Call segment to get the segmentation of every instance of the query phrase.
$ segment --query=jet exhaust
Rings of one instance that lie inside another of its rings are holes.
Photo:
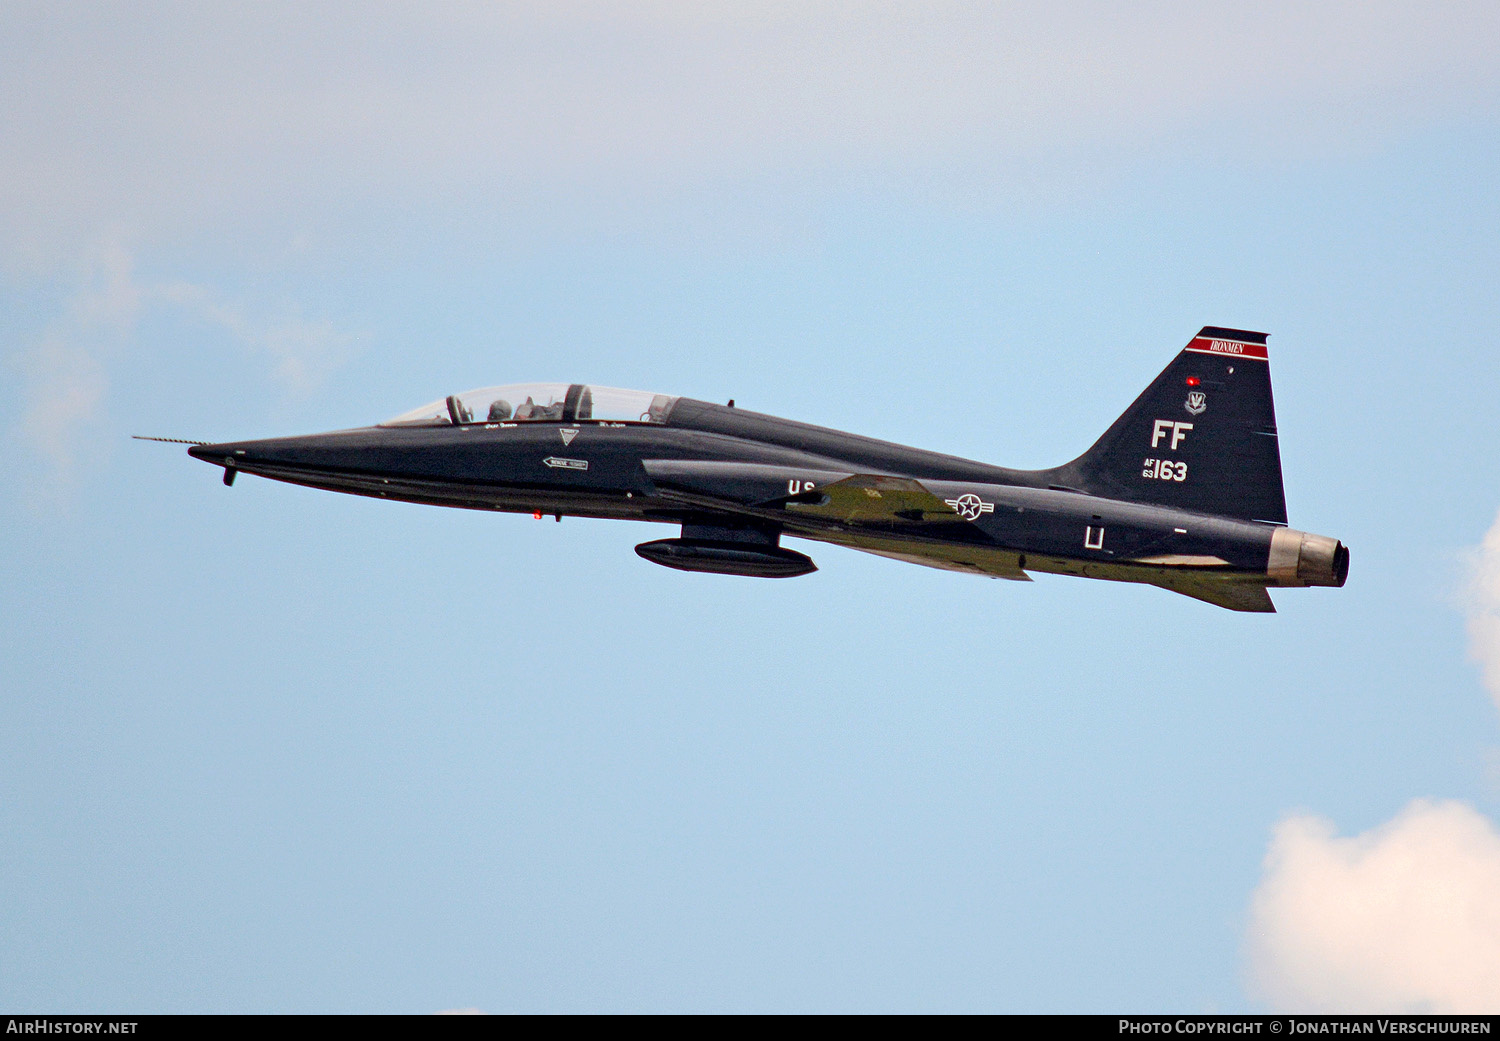
[[[1322,586],[1343,587],[1349,570],[1349,551],[1338,539],[1279,527],[1273,532],[1267,570],[1268,577],[1281,586]]]

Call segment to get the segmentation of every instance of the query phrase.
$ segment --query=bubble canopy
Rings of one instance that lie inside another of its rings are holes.
[[[524,383],[476,389],[449,396],[400,415],[379,425],[385,427],[432,426],[534,422],[607,422],[664,423],[675,401],[675,397],[648,392],[578,384],[552,383]]]

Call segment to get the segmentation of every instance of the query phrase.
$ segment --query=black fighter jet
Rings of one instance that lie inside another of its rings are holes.
[[[792,577],[817,570],[810,557],[779,545],[784,536],[826,542],[931,567],[1017,581],[1036,571],[1151,584],[1233,610],[1271,613],[1270,586],[1343,586],[1349,551],[1335,539],[1288,528],[1265,334],[1206,326],[1091,448],[1070,463],[1047,470],[1011,470],[703,401],[575,383],[505,385],[455,394],[372,427],[306,436],[192,446],[190,455],[224,468],[225,485],[240,472],[318,488],[412,502],[484,510],[660,522],[681,527],[680,536],[644,542],[635,551],[649,561],[682,570],[762,577]]]

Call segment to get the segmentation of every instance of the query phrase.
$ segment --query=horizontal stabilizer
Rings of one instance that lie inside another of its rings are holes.
[[[1180,578],[1164,578],[1153,583],[1165,589],[1234,611],[1258,613],[1275,613],[1276,609],[1265,586],[1219,581],[1191,576],[1184,576]]]

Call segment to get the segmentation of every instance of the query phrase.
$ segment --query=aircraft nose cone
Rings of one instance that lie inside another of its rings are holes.
[[[215,465],[231,467],[237,464],[245,465],[255,461],[266,461],[273,458],[273,454],[260,449],[265,442],[250,441],[199,445],[189,447],[189,454],[193,457]]]
[[[222,465],[228,455],[225,445],[195,445],[188,448],[188,452],[190,456],[204,461]]]
[[[199,445],[189,448],[189,454],[195,458],[217,465],[250,465],[255,463],[294,464],[304,461],[304,457],[310,454],[308,449],[317,449],[324,435],[311,435],[304,437],[284,438]]]
[[[208,444],[191,446],[188,450],[191,456],[209,463],[224,467],[223,482],[226,486],[232,486],[237,475],[236,458],[246,456],[245,450],[236,451],[234,444]]]
[[[355,472],[366,468],[371,447],[379,442],[383,433],[361,429],[303,436],[196,445],[188,450],[193,457],[225,468],[225,482],[230,484],[238,471],[285,480],[296,480],[298,475]]]

